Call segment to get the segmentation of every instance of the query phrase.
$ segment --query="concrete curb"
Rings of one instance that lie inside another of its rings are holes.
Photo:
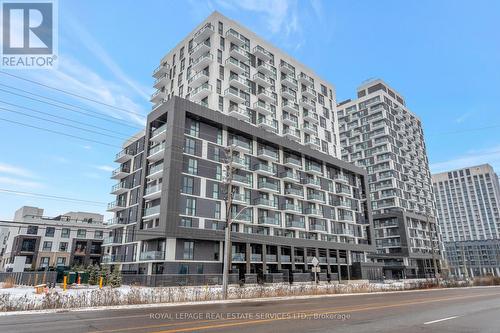
[[[315,295],[288,296],[259,298],[237,299],[223,300],[201,301],[187,302],[165,303],[139,304],[129,305],[107,306],[92,307],[72,309],[61,309],[39,310],[23,311],[1,312],[0,317],[6,316],[40,314],[47,314],[73,312],[86,312],[102,310],[146,309],[149,308],[170,307],[191,306],[201,305],[216,304],[248,303],[277,301],[296,300],[316,298],[360,296],[402,293],[429,292],[450,290],[473,289],[500,288],[500,286],[473,286],[471,287],[441,288],[392,291],[371,292],[359,293],[333,294]]]

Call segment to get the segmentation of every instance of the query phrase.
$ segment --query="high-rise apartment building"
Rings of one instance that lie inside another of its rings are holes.
[[[366,253],[373,251],[371,209],[369,202],[366,171],[340,160],[338,128],[333,87],[309,69],[237,23],[217,13],[213,13],[160,61],[160,65],[154,72],[156,93],[152,96],[153,110],[148,116],[145,133],[128,141],[115,161],[122,164],[112,176],[120,181],[115,192],[117,199],[109,208],[116,214],[110,225],[110,242],[106,243],[106,262],[120,265],[122,270],[151,274],[218,274],[222,272],[223,243],[226,214],[232,215],[232,269],[251,282],[255,273],[262,276],[285,271],[310,272],[312,257],[318,257],[322,273],[334,279],[375,276],[380,269],[366,262]],[[233,190],[233,203],[228,207],[226,199],[229,182]]]
[[[368,170],[371,202],[374,215],[374,235],[378,254],[371,256],[374,260],[385,263],[386,276],[412,276],[432,273],[434,269],[434,262],[439,253],[434,212],[434,201],[432,191],[431,179],[421,121],[407,108],[403,97],[381,80],[371,80],[358,87],[357,99],[344,101],[338,104],[338,116],[340,127],[340,141],[342,149],[342,159]]]
[[[471,276],[489,274],[500,276],[500,188],[498,178],[492,167],[487,164],[439,173],[432,175],[436,204],[445,252],[446,259],[451,273],[455,275],[467,275]]]

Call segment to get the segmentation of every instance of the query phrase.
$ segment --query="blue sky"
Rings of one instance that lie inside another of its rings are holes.
[[[382,78],[406,97],[408,107],[423,120],[431,168],[436,171],[489,162],[500,172],[500,115],[498,101],[500,86],[500,1],[318,1],[217,0],[193,1],[123,1],[59,1],[59,70],[19,70],[10,72],[144,115],[150,110],[149,95],[153,92],[151,73],[163,55],[215,9],[238,21],[303,62],[336,86],[338,101],[355,96],[355,88],[367,78]],[[71,210],[105,211],[105,203],[114,200],[109,193],[114,181],[109,178],[111,170],[117,167],[112,160],[119,148],[68,138],[0,121],[0,188],[90,200],[98,203],[77,203],[0,193],[0,218],[12,218],[14,210],[23,205],[34,205],[46,208],[47,216]],[[107,134],[122,137],[136,133],[141,120],[139,116],[74,98],[0,74],[1,84],[60,100],[106,116],[121,118],[128,126],[100,120],[0,91],[0,107],[56,120],[27,108],[79,121],[108,130]],[[122,140],[66,127],[0,109],[2,118],[61,131],[118,146]],[[4,90],[14,91],[1,85]],[[5,102],[22,106],[6,105]]]

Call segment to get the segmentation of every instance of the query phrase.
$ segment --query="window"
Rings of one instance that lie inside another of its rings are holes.
[[[191,158],[188,160],[187,173],[195,175],[197,174],[197,170],[198,164],[196,159],[191,159]]]
[[[43,244],[43,249],[41,250],[45,251],[49,251],[49,253],[52,249],[52,241],[45,241]]]
[[[223,35],[223,23],[219,21],[218,24],[218,33],[221,35]]]
[[[77,232],[77,237],[80,238],[85,238],[86,236],[86,230],[84,229],[78,229]]]
[[[216,165],[216,180],[222,180],[222,166],[220,165]]]
[[[196,198],[188,197],[186,199],[185,215],[187,215],[192,216],[196,214]]]
[[[33,252],[35,251],[36,239],[23,239],[23,241],[21,247],[21,251],[24,252]]]
[[[184,245],[183,258],[185,260],[193,260],[194,256],[194,241],[184,241]]]
[[[191,218],[186,217],[182,217],[180,222],[180,226],[185,227],[192,228],[193,226],[193,219]]]
[[[219,194],[220,196],[219,189],[219,184],[215,183],[213,184],[212,185],[212,198],[216,199],[220,199]]]
[[[57,257],[57,260],[56,265],[59,266],[65,266],[66,264],[66,258],[64,257]]]
[[[186,154],[195,155],[196,153],[196,142],[195,140],[191,138],[185,137],[184,146],[184,151]]]
[[[219,98],[218,107],[219,111],[223,111],[224,109],[223,110],[224,104],[224,100],[222,96],[219,96]],[[218,82],[220,82],[219,80]]]
[[[189,128],[187,132],[187,134],[191,136],[198,137],[199,135],[199,122],[194,120],[191,120],[191,123]]]
[[[221,80],[217,80],[216,83],[216,92],[219,94],[221,94]],[[220,108],[221,110],[223,109],[219,106],[219,110]],[[219,98],[219,105],[220,103],[221,102]]]
[[[222,64],[222,52],[221,50],[217,50],[217,60],[219,64]]]
[[[50,258],[48,257],[41,257],[40,264],[40,268],[45,268],[49,266],[49,262]]]
[[[47,227],[46,229],[45,236],[48,237],[54,237],[55,232],[55,228],[53,227]]]
[[[68,249],[68,242],[60,242],[59,251],[62,252],[66,252]]]
[[[217,129],[217,141],[216,143],[220,145],[222,145],[223,137],[222,131],[221,129]]]
[[[28,234],[33,235],[37,235],[38,231],[38,227],[36,226],[28,226],[27,233]]]
[[[215,211],[214,218],[219,219],[221,218],[221,204],[220,202],[216,202],[215,205]]]
[[[103,237],[103,231],[101,230],[96,230],[95,233],[95,239],[102,239]]]
[[[193,177],[183,176],[183,182],[182,189],[182,193],[190,194],[194,194],[193,193],[194,180]]]
[[[64,238],[69,238],[70,234],[70,229],[68,228],[62,228],[61,233],[61,237]]]
[[[219,78],[220,80],[224,80],[224,68],[223,66],[219,66]]]
[[[225,50],[225,40],[221,35],[220,40],[220,48],[223,50]]]

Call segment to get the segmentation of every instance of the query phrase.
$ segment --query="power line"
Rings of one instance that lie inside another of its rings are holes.
[[[55,199],[59,199],[68,201],[72,201],[86,203],[93,204],[106,205],[106,203],[98,201],[86,200],[68,197],[51,195],[39,193],[30,192],[13,190],[0,188],[0,192],[7,193],[15,195],[31,196],[47,198]]]
[[[20,111],[16,111],[11,109],[0,107],[0,110],[2,110],[22,115],[28,117],[45,121],[76,129],[108,137],[117,139],[124,140],[125,138],[100,132],[85,128],[68,124],[66,124],[62,122],[41,117],[33,115],[28,114]],[[60,118],[57,116],[53,116],[55,115],[48,114],[48,115],[56,118]],[[72,121],[73,120],[65,119],[68,121]]]
[[[118,110],[140,116],[144,116],[140,113],[132,111],[106,103],[84,96],[65,90],[58,88],[30,79],[24,78],[20,76],[9,73],[0,70],[0,73],[6,75],[17,78],[17,79],[32,83],[47,88],[64,93],[65,94],[85,100],[89,101],[105,106]]]
[[[91,142],[111,147],[121,149],[122,147],[115,145],[110,144],[96,140],[86,138],[74,135],[61,132],[49,129],[36,126],[23,123],[3,118],[0,118],[0,120],[11,123],[19,125],[36,129],[68,137],[79,139],[79,140]]]
[[[119,132],[106,128],[93,125],[68,118],[61,116],[42,111],[28,107],[24,107],[18,104],[11,103],[1,100],[0,99],[0,103],[1,103],[16,107],[23,109],[32,111],[38,113],[47,115],[68,121],[84,125],[90,127],[98,129],[121,135],[125,138],[129,138],[130,136],[131,135]]]
[[[92,113],[90,114],[85,112],[74,110],[70,108],[60,105],[52,103],[35,98],[17,93],[8,90],[0,89],[0,91],[13,95],[28,99],[49,105],[53,106],[73,112],[85,115],[91,117],[118,124],[122,126],[126,126],[139,129],[143,127],[131,125],[123,119],[116,117],[107,115],[103,115],[100,113],[86,108],[47,97],[40,95],[18,88],[13,87],[6,85],[0,83],[0,86],[5,86],[10,89],[14,89],[20,91],[42,98],[58,103],[65,105],[85,111]],[[112,120],[105,118],[110,118],[114,120]],[[98,116],[94,114],[100,115]]]

